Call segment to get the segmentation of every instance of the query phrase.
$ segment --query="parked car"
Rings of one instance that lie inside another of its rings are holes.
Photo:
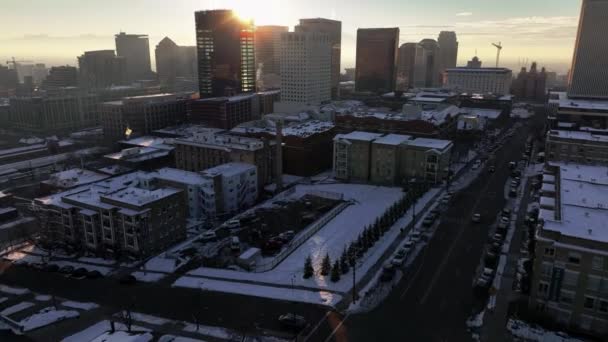
[[[119,283],[123,285],[131,285],[136,283],[137,281],[137,279],[132,275],[130,273],[119,278]]]
[[[51,272],[57,272],[61,269],[60,268],[58,265],[54,264],[47,264],[45,268],[46,271]]]
[[[380,281],[383,282],[387,282],[393,279],[395,272],[394,266],[390,263],[385,263],[387,264],[383,265],[383,270],[380,276]]]
[[[501,216],[504,217],[510,218],[511,216],[511,209],[507,208],[504,208],[501,212]]]
[[[474,214],[473,214],[472,218],[472,222],[476,223],[480,223],[481,221],[481,214],[477,213],[476,213]]]
[[[511,187],[509,191],[509,197],[513,198],[517,197],[518,193],[518,189],[516,188]]]
[[[517,165],[516,162],[510,162],[509,165],[509,169],[513,170],[514,169],[515,169]]]
[[[403,247],[397,250],[396,256],[406,258],[408,255],[410,251],[410,248],[406,247]]]
[[[422,226],[426,228],[430,228],[433,224],[434,223],[434,219],[431,215],[427,215],[423,221],[422,224]]]
[[[403,265],[405,261],[405,257],[396,255],[392,258],[391,263],[395,266],[401,266]]]
[[[494,165],[493,165],[488,168],[488,172],[493,173],[494,173],[496,169]]]
[[[74,267],[70,265],[68,265],[61,267],[59,270],[59,272],[65,274],[69,274],[73,273],[74,269]]]
[[[230,249],[233,251],[240,251],[240,241],[238,237],[235,236],[231,238],[231,240]]]
[[[240,228],[240,220],[235,219],[226,222],[226,227],[231,230],[237,229]]]
[[[421,233],[420,232],[416,230],[412,230],[409,235],[409,239],[413,242],[417,242],[419,241],[421,237]]]
[[[278,320],[281,325],[286,328],[297,330],[302,330],[306,325],[306,320],[301,316],[291,313],[290,313],[279,316]]]
[[[494,242],[500,243],[502,246],[502,241],[504,240],[504,236],[501,234],[498,233],[493,235],[492,240]]]
[[[491,283],[493,279],[494,275],[494,271],[492,269],[488,268],[484,268],[484,269],[482,273],[479,277],[476,282],[476,286],[486,288],[484,287],[488,287]]]
[[[217,239],[217,236],[215,232],[211,230],[208,230],[201,235],[201,240],[202,242],[206,242],[213,241]]]
[[[279,252],[284,244],[277,240],[268,240],[263,244],[262,249],[262,254],[265,255],[273,255]]]

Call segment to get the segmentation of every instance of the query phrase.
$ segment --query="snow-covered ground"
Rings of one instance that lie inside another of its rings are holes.
[[[561,332],[548,331],[538,327],[533,327],[520,320],[509,319],[507,326],[508,331],[515,337],[524,341],[549,342],[583,342],[583,341],[569,336]]]
[[[158,342],[205,342],[202,340],[189,338],[171,335],[164,335],[159,338]]]
[[[63,306],[70,308],[84,310],[86,311],[95,309],[99,307],[99,305],[95,303],[86,302],[66,301],[65,301],[60,304]]]
[[[105,320],[97,323],[79,332],[67,337],[62,340],[62,342],[90,342],[95,340],[106,332],[110,331],[111,326],[109,320]],[[126,331],[127,329],[125,325],[119,322],[115,322],[115,329],[118,330]],[[148,331],[150,330],[145,328],[136,326],[132,326],[132,330],[137,331]]]
[[[16,295],[22,295],[26,294],[30,292],[28,289],[22,288],[11,287],[4,285],[0,284],[0,292]]]
[[[137,333],[132,332],[130,333],[126,331],[117,331],[113,332],[106,332],[99,336],[90,342],[148,342],[153,340],[153,335],[147,332]]]
[[[328,277],[317,274],[323,258],[327,252],[332,260],[339,258],[345,247],[352,241],[369,225],[389,207],[403,196],[402,189],[365,185],[343,184],[319,184],[315,185],[298,185],[294,194],[288,197],[298,198],[310,191],[325,191],[344,194],[344,200],[353,200],[354,204],[349,206],[297,249],[275,268],[267,272],[259,273],[242,272],[223,269],[197,268],[175,282],[175,286],[239,293],[255,296],[289,299],[331,305],[340,300],[339,296],[349,292],[352,286],[352,274],[346,274],[336,283],[330,282]],[[358,282],[365,276],[400,233],[400,228],[407,226],[413,214],[409,210],[364,256],[357,268],[356,276]],[[313,266],[317,272],[311,279],[303,279],[303,264],[308,255],[312,258]],[[433,198],[440,190],[432,189],[417,202],[417,207],[421,208]],[[214,277],[213,282],[204,277]],[[291,290],[293,285],[297,290]]]
[[[200,237],[197,235],[173,247],[169,250],[158,255],[150,259],[141,267],[139,271],[133,272],[132,274],[137,280],[147,282],[157,282],[184,265],[191,259],[189,258],[180,256],[180,251],[191,246],[193,241]],[[156,273],[158,272],[166,272],[164,273]]]
[[[53,307],[48,307],[39,311],[39,312],[24,319],[19,322],[25,332],[29,331],[67,319],[72,318],[79,317],[79,312],[72,310],[57,310]]]
[[[4,316],[8,316],[23,310],[33,307],[36,304],[29,302],[22,302],[7,308],[1,311],[0,314]]]

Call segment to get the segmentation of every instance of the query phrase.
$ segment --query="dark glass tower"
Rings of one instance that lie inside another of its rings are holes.
[[[195,13],[198,60],[199,89],[201,97],[209,97],[232,96],[238,94],[256,91],[255,74],[254,41],[254,26],[252,21],[245,21],[239,18],[230,10],[210,10],[208,11],[200,11]]]

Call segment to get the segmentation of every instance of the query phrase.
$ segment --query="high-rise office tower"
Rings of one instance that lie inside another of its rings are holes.
[[[241,93],[254,92],[256,88],[254,45],[254,26],[252,21],[245,21],[241,19],[231,10],[209,10],[195,12],[198,62],[198,76],[200,97],[208,97],[229,96]]]
[[[289,31],[287,26],[278,26],[270,25],[268,26],[257,26],[255,29],[255,57],[258,80],[258,88],[265,89],[280,88],[280,56],[281,34]]]
[[[467,68],[481,68],[482,66],[482,61],[476,56],[474,56],[471,60],[467,62]]]
[[[449,68],[455,68],[457,64],[458,47],[459,43],[458,44],[456,33],[452,31],[441,31],[438,38],[438,42],[440,49],[440,56],[439,60],[440,66],[440,72],[444,72],[442,71]]]
[[[608,50],[608,39],[605,38],[608,33],[608,0],[583,0],[579,23],[577,36],[569,82],[568,96],[574,98],[580,97],[597,98],[608,98],[608,58],[605,57]]]
[[[405,43],[400,46],[398,53],[397,74],[397,84],[399,88],[404,90],[413,86],[413,78],[415,62],[416,51],[417,43]]]
[[[331,63],[331,93],[332,99],[336,99],[339,97],[339,93],[341,53],[341,22],[339,21],[321,18],[312,18],[308,19],[300,19],[300,23],[295,28],[295,32],[310,32],[314,31],[324,33],[328,35],[332,46]]]
[[[357,29],[357,36],[356,59],[356,74],[355,87],[356,91],[389,92],[395,90],[397,54],[399,39],[399,28],[371,28],[367,29]]]
[[[11,69],[0,64],[0,96],[8,97],[8,94],[14,92],[17,87],[19,83],[16,69]]]
[[[281,101],[276,105],[282,111],[297,111],[307,106],[315,106],[331,99],[331,62],[332,42],[328,34],[318,32],[289,32],[281,34]]]
[[[79,81],[80,85],[86,88],[95,89],[107,88],[113,85],[122,85],[127,84],[126,69],[126,63],[125,58],[116,56],[113,50],[99,50],[95,51],[86,51],[83,55],[78,57],[79,69]]]
[[[414,86],[420,88],[438,87],[442,84],[442,79],[440,69],[440,48],[436,40],[430,39],[424,39],[417,45],[414,72]]]
[[[177,78],[195,79],[196,75],[196,47],[192,46],[179,46],[169,38],[165,36],[157,45],[155,49],[156,65],[156,70],[158,78],[162,85],[167,85],[171,86],[175,84]]]
[[[132,34],[128,34],[121,32],[115,36],[116,54],[120,57],[125,58],[127,75],[128,82],[149,79],[152,73],[151,68],[149,44],[148,35]]]

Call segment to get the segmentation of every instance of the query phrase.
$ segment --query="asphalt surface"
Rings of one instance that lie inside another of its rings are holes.
[[[420,272],[409,272],[413,276],[401,280],[386,300],[371,312],[342,317],[337,314],[330,314],[316,326],[308,341],[364,341],[471,341],[471,334],[467,332],[465,323],[480,299],[474,297],[473,284],[477,269],[488,237],[488,228],[495,219],[495,215],[508,203],[504,197],[504,186],[510,174],[508,162],[520,160],[530,129],[527,125],[523,126],[495,152],[496,173],[487,173],[487,167],[469,187],[457,193],[454,201],[444,215],[434,236],[429,243],[423,255],[411,267],[420,268]],[[471,218],[474,213],[482,214],[482,223],[472,223]]]

